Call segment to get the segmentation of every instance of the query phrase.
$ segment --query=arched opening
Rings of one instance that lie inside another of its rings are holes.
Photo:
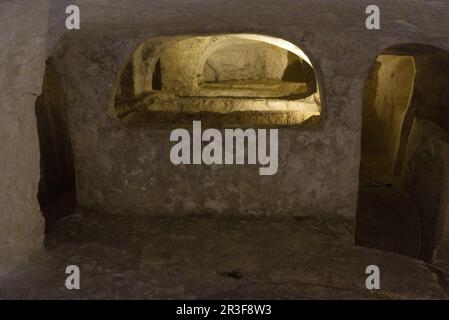
[[[364,91],[362,141],[362,156],[360,174],[360,185],[359,206],[357,216],[357,240],[358,244],[403,254],[428,261],[432,260],[434,252],[443,237],[445,220],[449,211],[449,180],[446,172],[448,165],[449,111],[447,103],[449,96],[447,85],[449,78],[449,53],[431,46],[410,44],[394,46],[381,53],[373,66]]]
[[[121,118],[136,118],[140,121],[182,124],[191,123],[192,119],[223,125],[315,125],[319,123],[321,110],[321,102],[315,73],[311,62],[301,49],[284,40],[260,35],[235,34],[227,35],[151,39],[141,44],[130,57],[118,77],[113,106],[114,114]]]

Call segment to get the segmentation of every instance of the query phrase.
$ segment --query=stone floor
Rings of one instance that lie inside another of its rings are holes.
[[[333,218],[296,218],[208,216],[159,217],[116,215],[109,215],[87,211],[78,210],[75,214],[60,220],[48,233],[46,242],[47,252],[46,257],[28,266],[29,271],[0,282],[0,298],[27,299],[197,299],[426,299],[444,299],[449,297],[441,277],[422,262],[408,257],[374,250],[353,245],[353,225],[346,221]],[[77,264],[81,271],[81,291],[67,291],[64,286],[66,265]],[[381,272],[381,291],[368,291],[365,287],[365,268],[372,264],[379,265]]]
[[[424,255],[422,251],[423,246],[421,232],[421,225],[418,213],[412,204],[406,193],[401,190],[400,181],[400,177],[392,174],[389,163],[383,155],[371,150],[364,150],[361,164],[359,200],[357,219],[357,243],[366,246],[387,251],[391,251],[415,258],[422,258]]]

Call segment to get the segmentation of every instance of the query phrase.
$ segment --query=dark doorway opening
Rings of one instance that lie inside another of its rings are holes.
[[[399,45],[384,51],[375,62],[364,90],[362,142],[362,157],[360,171],[360,186],[357,219],[356,242],[360,245],[398,253],[431,262],[435,250],[443,236],[447,207],[447,197],[444,193],[449,181],[444,178],[446,163],[444,142],[449,136],[449,96],[447,88],[449,81],[449,54],[437,48],[423,45]]]
[[[38,191],[38,200],[45,219],[46,233],[59,220],[64,217],[73,213],[76,205],[74,163],[72,149],[67,120],[66,111],[66,102],[63,88],[60,79],[53,62],[52,57],[47,61],[42,93],[36,100],[36,114],[41,156],[40,160],[41,174]]]

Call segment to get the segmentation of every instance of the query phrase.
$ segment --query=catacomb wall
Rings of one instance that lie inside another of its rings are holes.
[[[175,125],[180,124],[191,124],[192,120],[213,121],[214,126],[248,127],[266,125],[277,126],[299,124],[310,127],[319,126],[321,106],[316,77],[309,61],[300,58],[308,59],[303,52],[292,44],[282,40],[264,36],[234,34],[224,35],[179,38],[175,37],[153,38],[143,42],[130,57],[123,70],[119,71],[113,108],[116,115],[128,121],[136,111],[151,123]],[[288,45],[294,52],[282,48]]]
[[[419,55],[415,57],[417,71],[413,96],[410,113],[404,123],[404,130],[407,146],[403,155],[402,178],[402,185],[409,194],[420,215],[423,229],[423,243],[431,248],[437,247],[443,237],[443,242],[447,242],[448,237],[447,220],[449,213],[449,180],[447,170],[448,166],[449,116],[448,104],[449,98],[449,93],[447,89],[447,84],[449,80],[449,53],[435,49],[432,53]]]
[[[65,7],[73,1],[17,0],[0,3],[1,44],[0,61],[1,70],[0,81],[2,92],[0,99],[0,167],[2,175],[0,189],[0,273],[22,269],[26,260],[42,246],[43,224],[36,198],[39,175],[39,154],[34,102],[41,91],[46,60],[55,48],[65,62],[66,83],[77,84],[77,88],[67,88],[67,100],[71,106],[82,106],[81,110],[73,110],[71,128],[75,152],[82,150],[75,158],[78,169],[77,183],[85,192],[80,197],[80,204],[89,205],[89,191],[99,201],[115,203],[112,195],[127,185],[125,175],[144,187],[152,186],[156,192],[147,199],[164,199],[163,209],[175,211],[203,206],[217,210],[238,208],[245,212],[261,212],[264,206],[273,213],[310,214],[322,211],[354,218],[357,200],[361,121],[362,89],[373,61],[383,49],[399,43],[410,42],[426,43],[449,49],[447,13],[433,2],[412,1],[410,7],[391,1],[379,0],[379,4],[388,15],[379,31],[367,31],[364,26],[364,5],[354,0],[338,2],[248,0],[243,8],[241,1],[219,1],[213,2],[168,0],[152,8],[152,1],[138,0],[94,1],[80,0],[82,17],[81,30],[72,32],[71,41],[57,43],[64,33]],[[256,173],[256,168],[179,168],[167,182],[160,177],[139,176],[143,164],[147,169],[160,161],[158,155],[168,155],[167,147],[155,146],[154,141],[166,141],[168,129],[126,129],[106,111],[115,83],[111,80],[137,46],[146,39],[157,36],[183,34],[214,34],[219,33],[260,33],[282,38],[303,48],[313,62],[321,85],[323,100],[323,120],[319,129],[314,131],[289,129],[282,129],[279,181],[252,179]],[[129,140],[141,142],[144,158],[126,158]],[[108,167],[96,181],[91,181],[87,174],[100,165]],[[186,179],[195,183],[200,198],[193,198],[190,188],[183,184]],[[435,23],[429,24],[426,15],[420,16],[420,11],[433,15]],[[211,175],[219,179],[221,185],[209,185]],[[109,182],[116,183],[120,188],[112,191]],[[239,190],[248,190],[244,199],[239,196]],[[127,164],[128,169],[118,166],[119,160]],[[112,138],[119,147],[110,148]],[[144,190],[129,190],[137,192],[139,199]],[[231,204],[223,209],[223,203]],[[62,45],[67,51],[60,51]],[[161,183],[159,191],[155,186]]]
[[[415,74],[415,63],[413,57],[406,56],[381,55],[377,60],[374,68],[372,77],[367,85],[365,93],[365,98],[366,104],[363,111],[363,139],[365,144],[379,150],[373,151],[385,154],[393,167],[396,163],[397,154],[400,147],[402,135],[402,126],[406,115],[408,111],[413,94]]]
[[[447,194],[449,183],[446,172],[447,162],[447,137],[449,130],[447,102],[449,97],[446,85],[449,79],[449,54],[435,47],[415,45],[390,47],[386,53],[379,56],[373,68],[373,73],[366,86],[363,119],[363,131],[364,151],[369,155],[385,155],[390,165],[390,173],[394,173],[399,178],[402,188],[416,208],[421,224],[421,251],[426,255],[424,259],[432,259],[432,252],[442,238],[447,236],[445,228],[448,213]],[[374,152],[369,149],[378,148]]]
[[[449,213],[449,132],[431,121],[421,118],[416,118],[412,127],[411,131],[403,168],[402,183],[405,189],[408,193],[420,215],[422,227],[422,236],[423,252],[431,252],[437,246],[443,235],[447,238],[448,232],[446,221]],[[430,259],[433,257],[429,256],[424,258]]]
[[[253,41],[241,41],[230,39],[217,48],[212,51],[204,64],[202,76],[200,82],[216,82],[234,80],[259,79],[281,79],[287,66],[288,62],[287,51],[275,46]],[[231,64],[234,60],[236,63]],[[253,61],[257,61],[256,65]]]
[[[347,148],[357,148],[353,143],[340,148],[335,142],[334,124],[324,129],[319,125],[311,129],[292,126],[281,128],[279,135],[279,171],[275,176],[267,177],[258,175],[259,166],[174,166],[169,159],[172,144],[169,140],[171,131],[176,128],[176,122],[149,123],[136,126],[119,118],[107,111],[114,93],[115,83],[125,59],[141,40],[138,34],[133,37],[129,34],[114,38],[107,34],[99,36],[95,40],[82,42],[75,33],[62,40],[53,56],[63,80],[64,91],[68,94],[68,116],[75,157],[78,202],[80,206],[98,208],[109,211],[126,210],[133,213],[156,214],[174,213],[185,214],[197,212],[239,214],[270,214],[311,215],[330,214],[353,215],[354,205],[346,198],[345,187],[355,191],[356,184],[340,178],[341,172],[336,168],[347,165],[338,160],[340,152],[346,152]],[[329,101],[345,94],[346,87],[335,87],[343,92],[330,97]],[[338,108],[329,107],[329,114]],[[63,72],[68,64],[73,67]],[[163,60],[162,66],[171,64]],[[82,77],[82,86],[77,82]],[[293,35],[282,35],[291,39]],[[318,77],[325,76],[318,71]],[[110,61],[107,66],[102,61]],[[80,52],[88,53],[81,57]]]
[[[55,71],[52,59],[48,59],[42,89],[42,94],[36,99],[36,117],[39,137],[40,155],[40,172],[41,176],[38,197],[41,207],[44,207],[73,188],[75,184],[73,157],[70,136],[68,130],[65,95],[63,91],[58,73]]]

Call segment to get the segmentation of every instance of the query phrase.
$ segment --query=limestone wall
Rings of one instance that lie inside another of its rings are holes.
[[[47,21],[46,17],[47,7],[37,1],[24,8],[20,3],[4,2],[0,4],[0,127],[0,276],[12,270],[24,268],[30,256],[43,248],[43,218],[40,211],[37,199],[37,188],[40,176],[39,171],[39,163],[40,159],[37,129],[34,105],[36,98],[41,93],[45,65]]]
[[[435,50],[432,54],[421,55],[416,57],[417,75],[414,96],[412,103],[417,115],[423,118],[430,119],[444,128],[449,128],[449,113],[448,109],[449,103],[449,92],[448,88],[449,80],[449,52]]]
[[[356,196],[356,185],[357,170],[341,179],[341,169],[349,164],[346,158],[340,154],[357,149],[357,144],[347,143],[354,135],[341,132],[340,141],[336,141],[335,128],[343,124],[332,121],[334,112],[351,107],[335,102],[347,95],[347,86],[334,86],[335,94],[327,96],[329,121],[325,129],[318,127],[313,130],[305,130],[295,127],[281,129],[279,144],[279,172],[273,177],[263,177],[259,175],[257,166],[174,166],[169,159],[172,144],[169,140],[171,130],[178,128],[171,123],[148,124],[135,127],[108,113],[108,105],[114,92],[114,84],[123,63],[142,38],[139,33],[123,33],[119,36],[106,33],[97,35],[91,39],[85,34],[71,34],[62,40],[53,55],[60,73],[64,73],[63,84],[68,97],[68,115],[75,157],[78,202],[80,206],[112,211],[124,209],[134,213],[155,214],[179,214],[198,213],[319,215],[324,213],[353,216],[355,212],[355,202],[351,201],[346,188],[351,189],[352,197]],[[318,73],[330,87],[335,78],[335,72],[326,74]],[[293,34],[275,35],[281,38],[293,39]],[[145,34],[146,38],[152,33],[149,29]],[[109,61],[107,66],[102,61]]]
[[[123,71],[123,77],[125,81],[131,82],[131,95],[136,97],[145,92],[151,91],[151,85],[157,61],[161,64],[162,82],[162,92],[188,96],[196,96],[201,94],[197,91],[203,82],[214,82],[234,80],[281,80],[289,64],[297,62],[299,58],[292,54],[296,59],[289,62],[289,51],[266,42],[240,38],[232,35],[219,36],[188,37],[178,41],[174,38],[167,37],[158,39],[150,39],[141,44],[132,55],[129,63]],[[125,79],[130,76],[133,79]],[[119,89],[123,91],[120,85]]]
[[[200,205],[218,210],[241,208],[244,212],[258,212],[268,209],[274,214],[288,211],[292,214],[309,214],[323,211],[354,218],[357,201],[361,119],[361,94],[369,69],[380,52],[387,47],[400,43],[426,43],[449,49],[447,9],[445,1],[409,1],[407,6],[391,0],[379,0],[378,4],[386,14],[380,31],[367,31],[364,26],[365,8],[358,0],[338,1],[273,1],[263,0],[231,1],[169,0],[156,3],[149,0],[82,0],[76,1],[16,0],[0,2],[0,88],[0,172],[0,274],[12,270],[21,270],[32,253],[42,246],[43,224],[36,198],[39,175],[39,155],[35,113],[35,101],[41,90],[45,62],[64,33],[65,6],[75,3],[80,4],[82,17],[81,28],[66,46],[67,52],[60,52],[66,62],[67,82],[78,86],[66,98],[74,105],[84,107],[83,112],[75,113],[72,128],[77,142],[73,149],[80,151],[74,162],[79,163],[78,183],[85,192],[80,197],[80,204],[89,205],[89,192],[96,200],[114,203],[114,195],[127,186],[125,176],[133,179],[144,188],[152,185],[155,191],[147,200],[158,199],[170,210],[195,209]],[[211,168],[179,168],[168,181],[154,169],[161,157],[168,154],[168,146],[153,144],[167,139],[167,130],[123,130],[122,125],[109,117],[109,96],[115,85],[114,76],[138,45],[146,39],[157,36],[184,34],[214,34],[231,32],[266,34],[283,38],[303,48],[315,66],[321,87],[324,116],[322,127],[315,131],[285,130],[281,132],[281,172],[278,181],[253,179],[253,168],[232,168],[222,171]],[[129,140],[141,142],[143,158],[127,158]],[[87,175],[100,165],[108,170],[98,170],[101,176],[95,182]],[[142,165],[154,171],[155,176],[139,175]],[[128,190],[131,197],[136,192],[140,200],[144,190]],[[86,96],[97,104],[84,104]],[[86,126],[83,122],[91,124],[94,118],[98,126]],[[245,197],[239,196],[239,190],[247,190]],[[110,148],[112,139],[118,148]],[[127,162],[127,169],[117,166]],[[196,198],[192,193],[192,186],[197,193]],[[232,204],[223,209],[224,202]],[[434,23],[427,23],[430,15]],[[120,187],[114,190],[111,186],[115,184]]]
[[[366,87],[368,92],[365,92],[365,100],[367,103],[364,107],[363,119],[364,123],[363,132],[363,138],[366,143],[380,147],[379,152],[385,153],[390,161],[393,168],[396,161],[397,153],[401,143],[402,134],[402,126],[406,115],[409,110],[410,102],[412,98],[415,80],[415,65],[413,56],[403,56],[381,55],[377,60],[373,76],[371,82],[376,85]]]
[[[414,123],[411,131],[403,168],[402,183],[404,188],[408,193],[420,215],[422,226],[422,252],[427,253],[431,252],[443,237],[448,239],[447,219],[449,214],[449,133],[431,121],[421,118],[417,118]]]

